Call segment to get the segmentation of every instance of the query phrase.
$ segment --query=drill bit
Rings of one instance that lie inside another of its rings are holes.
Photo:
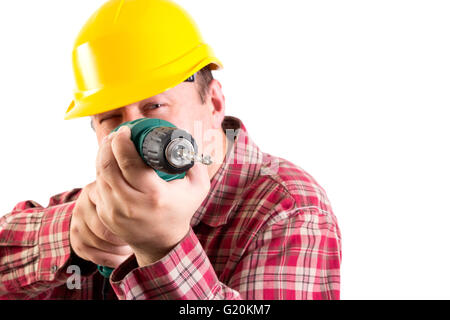
[[[212,161],[211,156],[207,155],[199,155],[185,148],[181,148],[177,150],[177,155],[183,159],[189,161],[194,161],[199,162],[203,164],[208,165],[212,164]]]

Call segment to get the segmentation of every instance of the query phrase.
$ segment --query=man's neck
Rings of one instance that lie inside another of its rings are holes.
[[[212,164],[208,166],[208,173],[210,180],[211,180],[222,164],[225,159],[226,154],[229,142],[224,132],[221,134],[222,140],[222,148],[216,148],[213,150],[220,150],[213,157],[213,162]]]

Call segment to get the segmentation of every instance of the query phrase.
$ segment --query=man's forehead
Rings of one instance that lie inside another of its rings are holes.
[[[191,86],[195,83],[193,82],[182,82],[176,86],[156,95],[152,96],[125,106],[119,107],[115,109],[94,115],[94,116],[112,114],[130,106],[135,105],[142,106],[148,103],[163,103],[161,102],[170,103],[174,103],[180,95],[185,95],[187,90],[192,90],[196,92],[195,86]]]
[[[111,114],[115,113],[125,108],[127,108],[133,105],[137,105],[141,106],[147,104],[145,103],[155,102],[158,100],[164,99],[168,101],[172,101],[170,95],[167,91],[154,96],[152,96],[147,98],[130,104],[122,107],[119,107],[115,109],[94,115],[95,116]]]

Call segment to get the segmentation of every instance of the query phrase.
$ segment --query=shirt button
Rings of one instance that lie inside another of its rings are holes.
[[[55,265],[51,267],[51,270],[54,274],[58,269],[59,268]]]

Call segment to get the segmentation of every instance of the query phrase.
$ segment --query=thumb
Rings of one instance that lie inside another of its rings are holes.
[[[147,184],[146,181],[149,175],[153,175],[156,176],[156,172],[144,163],[133,142],[130,138],[131,136],[131,131],[129,127],[123,125],[119,130],[114,137],[111,144],[113,153],[119,167],[125,180],[133,187],[138,190],[144,190]]]

